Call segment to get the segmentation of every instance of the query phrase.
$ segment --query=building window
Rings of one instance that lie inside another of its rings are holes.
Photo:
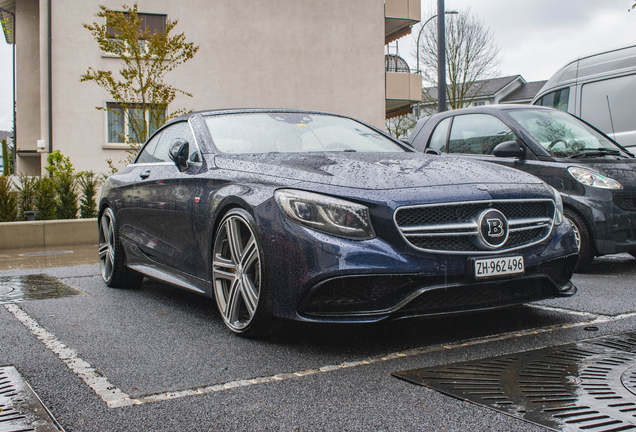
[[[109,144],[115,144],[132,143],[140,144],[145,142],[149,136],[165,122],[165,110],[152,109],[147,105],[137,104],[123,105],[115,103],[107,103],[107,140]]]
[[[474,102],[474,106],[485,106],[485,101],[480,101],[482,102]]]
[[[141,20],[141,32],[148,30],[150,35],[154,34],[156,32],[163,33],[165,32],[167,15],[163,14],[136,13]],[[116,31],[109,26],[108,31],[110,37],[114,37],[116,35]],[[130,14],[123,12],[126,16]]]

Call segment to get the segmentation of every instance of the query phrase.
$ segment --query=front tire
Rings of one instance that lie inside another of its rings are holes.
[[[217,305],[226,326],[235,333],[245,337],[256,337],[273,334],[280,327],[273,318],[271,301],[264,276],[264,256],[256,232],[256,225],[252,216],[244,209],[234,208],[226,214],[220,224],[214,239],[212,263],[213,273],[213,285]]]
[[[573,228],[579,250],[579,258],[574,272],[579,272],[591,263],[594,257],[594,253],[591,235],[583,219],[575,212],[566,208],[564,211],[564,216],[571,224]]]
[[[111,208],[106,208],[100,219],[99,230],[99,259],[102,278],[107,286],[115,288],[138,288],[143,279],[142,275],[129,269],[125,265],[125,261],[123,249],[119,237],[117,224],[114,213]]]

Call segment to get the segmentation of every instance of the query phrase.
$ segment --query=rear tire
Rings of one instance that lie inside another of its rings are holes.
[[[125,267],[125,257],[118,233],[118,228],[114,213],[111,208],[106,208],[100,219],[99,228],[99,259],[102,278],[107,286],[115,288],[139,288],[144,276]]]
[[[591,235],[583,219],[575,212],[567,208],[563,210],[565,218],[572,224],[575,235],[577,239],[577,245],[579,249],[579,258],[574,272],[580,272],[591,263],[595,255]]]
[[[213,286],[217,305],[226,326],[240,336],[253,338],[270,335],[280,332],[282,324],[273,318],[273,308],[264,266],[265,259],[257,233],[255,221],[248,212],[240,208],[236,208],[229,211],[223,218],[215,235],[212,253]]]

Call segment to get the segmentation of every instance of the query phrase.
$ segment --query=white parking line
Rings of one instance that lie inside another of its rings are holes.
[[[73,373],[77,375],[98,395],[112,408],[134,405],[139,403],[117,388],[108,381],[108,379],[100,374],[87,362],[78,357],[76,352],[62,343],[51,333],[42,327],[22,309],[18,306],[14,304],[5,304],[4,307],[10,312],[33,334],[50,350],[54,352],[69,368]]]
[[[597,314],[581,311],[572,310],[563,308],[547,306],[539,305],[529,304],[525,305],[532,308],[555,312],[563,313],[588,317],[600,317],[605,316],[601,314]]]
[[[89,387],[106,402],[109,408],[116,408],[168,400],[190,396],[207,394],[242,387],[276,382],[303,377],[316,374],[327,373],[390,360],[477,345],[532,335],[552,332],[556,330],[581,327],[636,317],[636,313],[631,313],[614,316],[598,315],[575,311],[573,313],[596,318],[590,320],[567,324],[561,324],[534,329],[499,334],[471,339],[446,345],[420,348],[373,357],[358,361],[347,362],[337,365],[329,365],[318,368],[270,376],[239,380],[196,388],[167,392],[134,398],[125,393],[110,383],[108,379],[95,370],[91,365],[78,357],[75,351],[65,346],[51,333],[42,327],[22,309],[14,304],[3,305],[10,312],[33,334],[49,349],[58,355],[76,375],[80,376]],[[543,309],[573,312],[544,306],[532,306]]]

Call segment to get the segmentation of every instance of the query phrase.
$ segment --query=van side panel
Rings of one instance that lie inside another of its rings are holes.
[[[581,107],[580,116],[626,147],[636,146],[636,74],[586,83],[582,85]]]
[[[636,44],[583,56],[567,64],[554,74],[534,98],[531,104],[543,104],[542,98],[560,89],[570,88],[570,99],[566,110],[590,123],[612,137],[622,145],[634,151],[636,146]]]
[[[636,46],[627,48],[611,51],[580,59],[577,79],[579,84],[620,75],[636,72]]]

